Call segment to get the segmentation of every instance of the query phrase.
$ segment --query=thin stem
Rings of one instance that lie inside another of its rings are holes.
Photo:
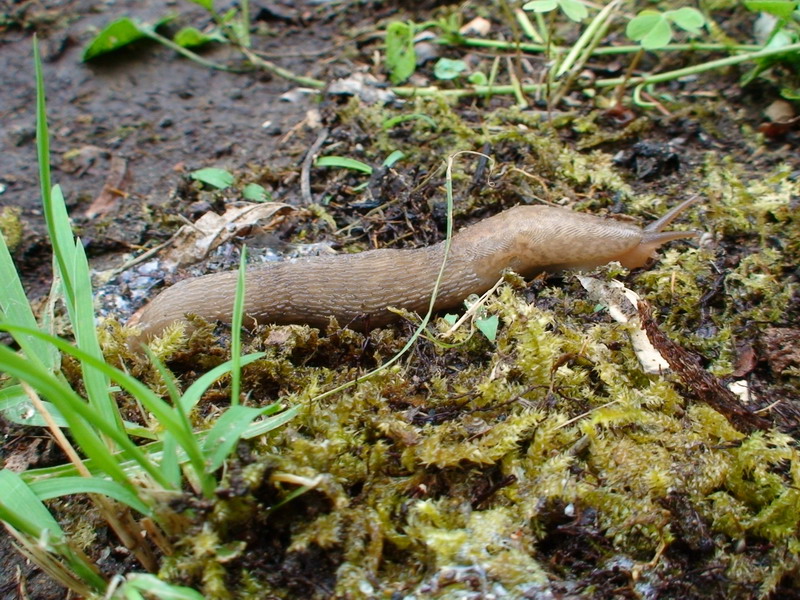
[[[507,66],[512,87],[514,88],[514,95],[516,99],[517,105],[519,108],[524,109],[529,105],[525,97],[520,79],[517,76],[511,56],[507,57]]]
[[[618,86],[615,95],[614,106],[622,104],[622,97],[627,83],[630,79],[644,54],[644,49],[640,48],[639,52],[636,53],[630,63],[625,73],[623,82]]]
[[[240,47],[241,50],[252,64],[259,68],[263,69],[283,78],[304,86],[316,89],[323,89],[327,84],[323,81],[312,78],[298,75],[294,73],[260,57],[248,48]]]
[[[250,29],[250,15],[249,0],[242,0],[241,12],[242,28],[242,38],[241,42],[243,46],[248,48],[251,46]]]
[[[659,83],[682,77],[701,73],[767,57],[800,51],[800,42],[779,48],[764,49],[760,51],[732,56],[703,63],[696,65],[662,73],[629,79],[629,85],[648,84]],[[602,80],[595,83],[596,87],[606,87],[618,85],[624,78],[615,78],[607,80]]]
[[[756,45],[730,45],[719,43],[675,43],[663,47],[658,50],[671,52],[680,51],[699,51],[750,52],[757,51],[763,47]],[[464,45],[472,47],[489,48],[501,50],[514,51],[518,48],[524,51],[534,53],[542,53],[546,51],[546,44],[520,43],[497,40],[488,40],[477,38],[464,38]],[[609,46],[597,48],[592,52],[592,56],[627,54],[637,53],[641,45],[631,45]],[[564,54],[569,52],[571,48],[563,47],[555,47],[550,50],[554,54]]]
[[[237,406],[240,402],[241,376],[241,331],[243,323],[246,291],[247,248],[245,244],[241,250],[240,260],[236,291],[234,302],[231,335],[231,359],[232,363],[231,374],[231,406]]]
[[[516,19],[525,35],[526,35],[536,43],[542,43],[542,39],[530,20],[527,13],[521,9],[517,9],[513,11]]]
[[[177,44],[171,40],[159,34],[151,29],[147,29],[142,32],[152,39],[172,49],[183,56],[206,67],[217,70],[231,72],[241,72],[241,69],[236,69],[210,61],[187,49]]]

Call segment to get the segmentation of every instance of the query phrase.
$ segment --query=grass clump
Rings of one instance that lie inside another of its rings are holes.
[[[187,496],[211,501],[215,496],[220,470],[240,439],[264,434],[294,416],[277,402],[264,407],[240,406],[237,390],[241,367],[260,357],[256,354],[243,357],[234,349],[231,359],[208,372],[182,391],[172,374],[150,353],[168,402],[140,381],[105,361],[96,327],[89,266],[80,240],[73,237],[61,188],[51,185],[43,79],[37,47],[34,43],[37,90],[37,135],[43,208],[53,249],[56,281],[54,296],[64,305],[75,344],[53,335],[51,322],[37,323],[13,265],[5,237],[0,239],[0,271],[6,284],[0,297],[0,330],[12,335],[16,349],[0,345],[0,408],[6,418],[20,425],[46,427],[63,454],[64,465],[18,473],[6,467],[0,473],[3,494],[0,500],[0,519],[23,552],[43,570],[67,588],[86,598],[115,594],[105,573],[81,550],[88,545],[86,525],[73,528],[78,537],[69,536],[44,502],[75,494],[87,495],[97,515],[144,569],[153,572],[158,569],[158,552],[170,553],[169,536],[181,533],[186,512],[168,504]],[[191,413],[208,387],[230,372],[235,396],[229,400],[231,406],[201,431],[193,428]],[[199,598],[194,590],[177,588],[139,573],[118,588],[117,593],[135,598],[142,585],[162,596],[173,594],[189,599]],[[125,419],[119,405],[131,400],[138,409],[134,414],[136,422]],[[243,297],[243,276],[236,297]]]

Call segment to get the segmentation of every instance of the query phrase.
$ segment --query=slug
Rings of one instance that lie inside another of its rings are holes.
[[[657,248],[667,241],[697,236],[695,231],[662,232],[664,228],[693,202],[694,198],[679,205],[644,229],[614,220],[547,206],[517,206],[465,228],[453,236],[444,273],[434,307],[437,311],[458,306],[469,294],[481,294],[492,287],[508,268],[527,278],[544,271],[594,267],[616,260],[629,269],[644,266],[654,255]],[[361,330],[384,326],[398,317],[386,307],[394,307],[422,313],[427,311],[432,291],[444,257],[445,243],[415,249],[381,249],[352,254],[313,257],[263,265],[249,269],[246,276],[245,323],[304,324],[324,328],[333,316],[342,325]],[[185,319],[185,315],[194,314],[211,321],[231,322],[238,271],[229,271],[184,280],[167,289],[132,316],[128,323],[139,327],[138,341],[146,341],[162,333],[167,326]]]

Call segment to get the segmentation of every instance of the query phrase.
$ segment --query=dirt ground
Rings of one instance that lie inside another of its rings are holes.
[[[99,235],[89,229],[87,249],[94,257],[108,253],[116,257],[142,243],[145,224],[140,212],[143,206],[168,204],[184,171],[210,166],[237,170],[249,165],[279,169],[297,163],[298,158],[287,151],[297,140],[286,142],[284,136],[302,121],[314,98],[302,95],[292,102],[279,100],[282,94],[298,86],[264,73],[233,74],[204,68],[153,42],[143,42],[88,64],[80,61],[83,48],[103,25],[126,14],[150,23],[171,12],[180,11],[180,22],[207,23],[203,10],[188,3],[132,2],[101,3],[80,0],[73,2],[17,2],[9,13],[19,20],[18,26],[8,28],[0,41],[4,67],[4,84],[0,89],[0,115],[5,133],[0,139],[0,180],[4,186],[0,206],[20,206],[27,227],[22,254],[29,286],[47,285],[49,264],[47,243],[42,238],[36,161],[32,32],[37,31],[42,42],[54,179],[62,186],[77,226],[92,225],[85,212],[109,180],[123,195],[114,211],[118,227]],[[317,53],[321,44],[333,45],[332,35],[275,19],[266,21],[273,33],[266,38],[264,50],[290,54]],[[325,68],[315,57],[285,59],[284,65],[301,73],[318,74]],[[224,62],[231,54],[222,46],[206,56]],[[40,280],[29,271],[42,264]]]
[[[171,10],[180,14],[175,24],[206,22],[205,12],[189,3],[124,0],[98,3],[92,0],[40,2],[24,0],[2,9],[6,20],[0,39],[0,63],[5,64],[0,92],[0,207],[21,207],[25,233],[15,257],[31,298],[45,295],[51,283],[50,252],[40,211],[36,159],[32,33],[38,34],[43,52],[54,181],[62,186],[75,225],[98,272],[118,268],[143,247],[168,239],[182,215],[192,219],[205,210],[221,207],[228,198],[188,192],[187,173],[203,167],[220,167],[235,173],[257,173],[272,186],[274,200],[293,205],[303,204],[298,175],[307,152],[317,137],[317,129],[308,127],[308,118],[330,109],[313,94],[284,95],[299,85],[264,72],[228,73],[196,65],[154,42],[145,41],[88,64],[80,61],[84,46],[103,25],[125,14],[152,23]],[[345,3],[345,10],[318,1],[254,3],[258,29],[256,46],[294,73],[328,81],[351,74],[355,64],[369,61],[352,46],[339,46],[343,40],[370,31],[380,19],[407,12],[409,3]],[[699,126],[700,117],[651,117],[656,124],[646,137],[660,148],[675,139],[683,140],[679,153],[683,173],[701,169],[709,151],[753,165],[752,178],[782,163],[798,174],[797,133],[766,142],[756,151],[737,131],[757,128],[774,90],[744,90],[734,85],[719,94],[727,100],[716,117]],[[441,203],[425,204],[441,187],[410,195],[413,209],[423,204],[431,221],[425,226],[396,214],[391,226],[371,223],[355,237],[366,247],[396,243],[417,245],[440,239],[444,221]],[[18,598],[18,568],[30,598],[41,600],[65,597],[63,590],[21,557],[4,534],[0,538],[0,600]],[[666,169],[655,178],[634,178],[635,158],[628,158],[631,186],[638,192],[677,196],[692,183],[669,166],[673,158],[653,155],[640,148],[639,165],[652,161]],[[307,579],[296,586],[318,597],[329,597],[339,556],[334,553],[303,558],[313,564],[296,568]],[[764,396],[793,403],[778,423],[796,434],[800,420],[792,385],[759,377],[754,386],[765,391]],[[391,186],[418,191],[426,180],[428,164],[406,174],[402,184],[371,179],[370,188],[390,193]],[[332,203],[330,210],[344,230],[372,207]],[[20,427],[4,426],[4,454],[31,436]],[[371,144],[371,131],[349,132],[347,139],[334,133],[328,143],[344,142],[352,147]],[[346,181],[320,182],[315,191],[341,197],[353,194]],[[546,540],[556,554],[579,555],[582,550],[552,536]],[[216,46],[202,55],[222,63],[236,60],[234,50]],[[797,332],[797,296],[787,305],[782,327]],[[612,155],[616,147],[634,157],[631,138],[597,144]],[[495,147],[498,159],[511,165],[517,157],[513,142]],[[125,560],[110,550],[104,568],[125,567]],[[108,305],[125,308],[117,316],[124,320],[141,299]],[[525,194],[517,187],[509,189],[505,201],[510,207]],[[315,241],[339,243],[345,238],[328,230]],[[476,202],[467,221],[487,214],[487,207]],[[504,99],[480,108],[495,108],[510,101]],[[292,231],[313,234],[305,223]],[[430,476],[445,488],[446,475]],[[465,107],[461,116],[469,120],[474,107]],[[637,597],[628,589],[623,596],[599,595],[594,597]],[[712,289],[702,302],[714,303]],[[785,278],[795,286],[797,274]],[[592,191],[580,199],[593,201]],[[411,11],[428,8],[411,4]],[[725,249],[736,246],[727,239]],[[566,143],[571,134],[560,134]],[[100,220],[94,212],[105,211]]]

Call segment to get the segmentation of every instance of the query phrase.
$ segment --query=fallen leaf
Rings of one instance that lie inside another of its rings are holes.
[[[117,156],[112,156],[108,175],[101,191],[84,213],[85,218],[92,219],[102,217],[111,212],[116,206],[119,198],[128,196],[125,190],[130,183],[130,174],[127,166],[127,162],[124,158]]]
[[[780,374],[791,368],[800,368],[800,329],[794,328],[781,328],[773,327],[766,330],[762,338],[762,343],[765,357],[773,373]]]
[[[629,324],[628,332],[634,352],[644,372],[650,374],[660,374],[669,371],[669,365],[649,340],[638,316],[637,309],[641,297],[618,281],[605,282],[595,278],[577,275],[581,285],[598,301],[607,307],[610,316],[617,322]]]
[[[248,203],[231,204],[221,216],[210,210],[192,224],[183,226],[174,236],[171,247],[164,257],[164,262],[171,267],[188,265],[199,261],[206,257],[208,253],[221,244],[234,238],[244,236],[253,228],[260,227],[264,230],[273,228],[279,218],[295,208],[287,204],[275,202],[263,203]]]

